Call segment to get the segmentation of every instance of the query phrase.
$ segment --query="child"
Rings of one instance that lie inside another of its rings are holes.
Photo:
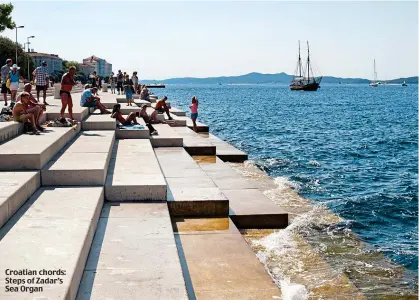
[[[116,104],[113,106],[113,110],[111,116],[111,117],[117,119],[121,124],[125,126],[134,124],[138,124],[136,117],[136,113],[132,112],[129,114],[127,119],[125,119],[122,115],[120,111],[120,104]]]
[[[134,89],[133,91],[133,83],[131,79],[129,79],[129,75],[127,74],[125,78],[126,78],[124,82],[125,91],[127,102],[127,106],[132,106],[132,101]]]
[[[196,120],[198,116],[198,105],[199,103],[197,98],[195,97],[197,96],[193,96],[192,99],[192,103],[189,107],[191,111],[191,117],[193,124],[193,129],[195,132],[199,132],[197,130]]]

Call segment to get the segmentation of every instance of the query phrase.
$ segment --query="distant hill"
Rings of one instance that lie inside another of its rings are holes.
[[[226,76],[218,77],[198,78],[191,77],[177,78],[173,78],[162,80],[141,80],[142,83],[149,84],[153,83],[176,84],[246,84],[269,83],[279,83],[288,84],[292,80],[293,76],[283,72],[275,74],[265,74],[254,72],[248,74],[237,76]],[[324,76],[322,82],[323,83],[339,83],[339,82],[351,84],[365,84],[370,82],[370,79],[356,78],[344,78],[329,76]],[[418,77],[400,78],[386,81],[389,83],[402,83],[404,80],[407,83],[418,83]]]

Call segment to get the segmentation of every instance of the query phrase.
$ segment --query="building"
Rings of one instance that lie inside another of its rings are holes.
[[[40,66],[43,60],[47,62],[47,67],[49,71],[50,74],[54,73],[54,71],[63,71],[63,67],[62,65],[63,59],[59,57],[59,56],[55,54],[51,54],[34,52],[28,52],[27,54],[31,57],[34,63],[35,68]]]
[[[89,65],[94,67],[94,71],[96,71],[97,75],[102,76],[109,76],[109,75],[112,71],[112,64],[109,63],[104,59],[92,55],[92,56],[85,59],[83,59],[83,65]]]
[[[79,66],[79,70],[80,72],[85,74],[87,76],[95,71],[95,66],[88,64],[80,64]]]

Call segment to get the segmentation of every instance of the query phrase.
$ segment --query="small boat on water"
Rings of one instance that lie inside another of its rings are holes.
[[[307,49],[308,53],[307,62],[307,67],[305,71],[303,69],[300,52],[300,40],[299,43],[299,53],[296,71],[293,80],[291,81],[290,88],[292,90],[315,91],[320,87],[320,83],[322,79],[322,76],[318,77],[315,77],[310,63],[309,43],[307,41]],[[304,75],[307,74],[307,76]]]
[[[369,86],[374,87],[376,87],[381,83],[377,82],[377,76],[376,67],[375,58],[374,61],[374,80],[371,82],[370,82]]]
[[[402,86],[407,86],[406,82],[404,81],[402,84]]]

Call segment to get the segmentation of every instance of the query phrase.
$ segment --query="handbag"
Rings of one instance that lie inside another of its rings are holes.
[[[11,81],[9,80],[11,79],[7,79],[6,84],[6,88],[10,88]]]

